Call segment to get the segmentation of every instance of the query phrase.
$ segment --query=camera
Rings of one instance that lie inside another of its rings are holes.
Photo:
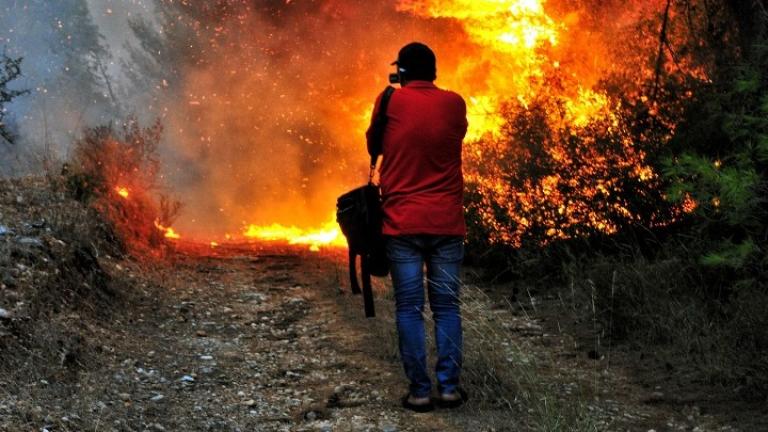
[[[400,77],[398,73],[393,73],[389,74],[389,80],[390,84],[396,84],[400,83]]]

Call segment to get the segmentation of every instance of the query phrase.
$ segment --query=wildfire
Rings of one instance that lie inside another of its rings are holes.
[[[334,217],[318,229],[304,229],[293,226],[285,226],[277,223],[266,226],[249,225],[242,234],[247,238],[265,241],[283,241],[293,245],[308,245],[311,251],[319,251],[322,246],[337,246],[342,247],[346,246],[346,241],[339,229]]]
[[[474,212],[498,241],[517,245],[527,231],[550,239],[565,238],[598,231],[611,234],[621,228],[620,221],[634,220],[633,207],[621,197],[622,183],[652,186],[659,179],[621,116],[626,110],[605,81],[629,60],[617,59],[609,46],[615,29],[602,33],[598,19],[572,2],[548,0],[396,0],[397,15],[390,5],[366,4],[359,16],[374,10],[383,20],[401,20],[404,13],[420,18],[423,30],[410,30],[413,40],[421,40],[435,47],[440,64],[438,86],[458,91],[467,101],[469,128],[464,148],[465,180],[476,196]],[[216,200],[219,206],[200,205],[191,224],[179,223],[186,236],[225,242],[234,238],[224,230],[243,229],[233,237],[306,245],[315,251],[328,246],[345,246],[345,241],[333,217],[322,223],[327,210],[364,155],[361,144],[370,116],[372,89],[368,73],[393,47],[371,48],[364,33],[348,37],[366,47],[365,55],[350,55],[357,45],[337,45],[337,39],[327,39],[308,22],[298,26],[304,34],[315,34],[329,58],[355,58],[347,67],[351,78],[354,70],[365,71],[365,85],[353,78],[342,90],[325,93],[317,85],[334,66],[306,67],[311,56],[302,44],[294,47],[288,76],[300,78],[285,86],[260,69],[261,61],[297,39],[293,25],[267,29],[279,36],[266,40],[254,33],[253,44],[242,39],[242,33],[250,30],[250,8],[235,19],[221,21],[212,35],[200,29],[218,63],[201,62],[183,81],[188,98],[170,114],[181,152],[193,160],[198,156],[207,180],[189,188],[189,201],[204,196]],[[319,21],[328,26],[357,16],[357,2],[331,1],[319,13],[338,13],[339,20]],[[276,102],[266,107],[254,102],[257,94]],[[157,226],[168,238],[179,238],[172,228]],[[542,168],[527,177],[516,174],[531,167]],[[318,12],[308,1],[302,10]],[[275,60],[274,70],[285,65]]]
[[[162,232],[164,233],[164,237],[173,240],[177,240],[181,238],[180,234],[179,234],[171,227],[166,227],[161,224],[157,219],[154,223],[156,228]]]

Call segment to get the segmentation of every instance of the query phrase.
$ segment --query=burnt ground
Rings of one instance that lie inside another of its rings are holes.
[[[3,276],[0,296],[0,431],[581,431],[768,431],[764,404],[746,404],[724,394],[684,385],[684,376],[633,351],[600,343],[593,323],[577,321],[580,314],[568,315],[565,297],[521,295],[510,301],[506,288],[475,284],[469,268],[463,298],[466,356],[464,381],[473,399],[461,409],[420,414],[403,411],[398,402],[407,387],[398,360],[390,289],[386,280],[376,280],[378,318],[364,319],[361,297],[349,295],[344,252],[328,251],[317,254],[299,248],[259,245],[231,245],[218,249],[183,243],[160,259],[140,261],[68,246],[77,241],[56,239],[55,221],[14,224],[8,220],[36,216],[24,213],[35,204],[35,197],[4,197],[0,222],[15,232],[0,236],[0,252],[10,250],[0,261]],[[71,260],[70,267],[50,266],[57,260]]]

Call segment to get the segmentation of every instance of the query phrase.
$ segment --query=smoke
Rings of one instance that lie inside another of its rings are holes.
[[[22,77],[12,84],[17,88],[30,90],[29,95],[18,98],[4,108],[10,113],[19,140],[13,145],[2,143],[3,152],[0,158],[0,174],[22,174],[38,172],[44,168],[55,168],[55,163],[67,158],[71,144],[82,132],[84,128],[117,120],[126,100],[119,100],[125,88],[115,55],[119,55],[120,40],[130,34],[116,24],[124,20],[117,18],[110,24],[105,19],[104,4],[115,3],[115,13],[136,13],[135,3],[129,7],[127,2],[68,0],[52,2],[38,0],[5,2],[0,9],[0,46],[10,57],[23,57]],[[94,13],[91,8],[97,5],[101,11]]]
[[[447,30],[396,10],[391,3],[329,0],[320,2],[266,2],[262,8],[250,8],[243,2],[225,2],[231,8],[227,14],[204,15],[207,20],[199,20],[199,15],[210,11],[175,9],[181,18],[171,15],[177,23],[196,29],[189,44],[195,46],[194,61],[174,62],[180,73],[156,78],[163,94],[154,103],[163,117],[167,135],[165,162],[168,183],[186,206],[177,226],[181,232],[196,237],[240,233],[245,224],[267,225],[276,222],[304,227],[317,227],[333,218],[335,198],[347,189],[361,184],[368,178],[364,136],[374,99],[386,84],[391,62],[401,46],[415,38],[435,45],[440,56],[437,36]],[[195,12],[195,20],[185,21]],[[188,35],[176,29],[175,34]]]

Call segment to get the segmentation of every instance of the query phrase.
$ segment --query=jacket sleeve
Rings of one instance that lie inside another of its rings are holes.
[[[383,92],[378,95],[375,102],[373,109],[369,126],[366,132],[366,141],[368,154],[372,154],[372,150],[373,126],[375,122],[378,115],[381,101],[383,97]]]

